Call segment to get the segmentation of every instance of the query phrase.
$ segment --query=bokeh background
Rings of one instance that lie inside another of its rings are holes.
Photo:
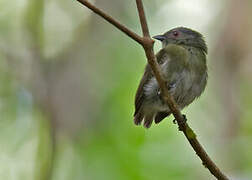
[[[182,134],[172,122],[172,117],[168,118],[159,125],[154,125],[148,130],[133,125],[134,96],[146,63],[144,53],[139,45],[76,1],[58,0],[18,0],[12,1],[0,0],[0,180],[7,180],[156,180],[160,179],[187,180],[208,180],[214,179],[204,167]],[[144,0],[145,8],[151,35],[159,34],[178,26],[190,27],[203,33],[209,47],[208,63],[209,69],[209,83],[202,97],[183,111],[187,116],[189,123],[198,135],[199,140],[212,158],[232,180],[252,180],[252,174],[252,69],[252,2],[248,0]],[[101,8],[139,34],[141,31],[134,0],[89,0]],[[161,48],[160,43],[155,43],[155,51]]]

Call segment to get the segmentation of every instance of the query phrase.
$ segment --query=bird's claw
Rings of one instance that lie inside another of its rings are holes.
[[[183,115],[183,123],[184,125],[187,121],[186,115],[183,114],[182,117]],[[174,119],[173,122],[175,124],[177,124],[177,119]],[[182,131],[181,127],[179,125],[179,131]]]
[[[182,114],[184,121],[185,122],[187,122],[187,118],[186,115]]]

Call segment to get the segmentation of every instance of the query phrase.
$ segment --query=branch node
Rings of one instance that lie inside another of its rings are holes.
[[[142,44],[145,50],[146,49],[147,50],[153,48],[154,42],[155,44],[155,41],[149,37],[145,36],[142,38]]]

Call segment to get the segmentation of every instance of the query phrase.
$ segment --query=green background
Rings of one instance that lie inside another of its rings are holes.
[[[0,179],[11,180],[42,180],[51,178],[55,180],[145,180],[168,179],[178,180],[215,179],[202,164],[183,135],[172,122],[173,117],[168,118],[158,125],[153,125],[149,130],[133,125],[134,96],[146,63],[144,52],[139,45],[76,1],[56,0],[18,0],[14,1],[0,0]],[[187,115],[188,122],[211,157],[224,172],[232,179],[252,179],[252,86],[251,75],[252,71],[251,56],[251,4],[249,0],[240,1],[192,0],[185,1],[181,0],[145,0],[144,3],[151,35],[156,35],[178,26],[187,26],[203,33],[209,48],[208,62],[209,72],[209,82],[204,94],[196,101],[182,112]],[[131,0],[89,0],[134,31],[141,34],[135,2]],[[154,45],[157,52],[162,46],[158,42]]]

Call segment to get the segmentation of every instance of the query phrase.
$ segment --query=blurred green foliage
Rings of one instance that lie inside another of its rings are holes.
[[[75,1],[45,0],[27,0],[14,3],[10,1],[0,1],[0,135],[0,179],[11,180],[39,180],[47,179],[52,170],[52,179],[59,180],[79,179],[94,180],[118,179],[123,180],[142,180],[169,179],[178,180],[213,179],[209,172],[204,168],[185,138],[172,123],[172,117],[168,118],[159,125],[153,125],[149,130],[134,126],[132,117],[134,109],[134,95],[146,62],[143,50],[134,42]],[[187,114],[189,121],[198,137],[214,161],[229,175],[234,179],[252,179],[252,131],[251,110],[252,106],[251,79],[244,73],[237,75],[237,85],[240,92],[235,92],[238,116],[236,128],[233,136],[226,136],[224,132],[230,128],[224,112],[229,113],[221,94],[217,89],[218,83],[223,84],[215,67],[211,52],[209,59],[209,72],[210,76],[207,90],[201,98],[183,112]],[[189,1],[198,5],[192,6],[186,3],[182,7],[181,2],[158,0],[144,2],[151,32],[162,33],[174,25],[179,26],[183,25],[198,29],[206,34],[206,39],[209,44],[210,52],[214,48],[219,31],[211,31],[219,21],[225,22],[225,18],[218,20],[219,11],[211,11],[216,8],[222,11],[231,2],[203,1],[195,0]],[[135,31],[141,33],[137,15],[133,1],[97,1],[96,5],[107,11]],[[181,19],[183,13],[192,15],[188,18]],[[160,49],[160,44],[156,44],[155,50]],[[198,14],[205,10],[205,15]],[[193,17],[203,16],[198,19]],[[222,67],[224,72],[226,67]],[[241,67],[241,72],[245,72]]]

